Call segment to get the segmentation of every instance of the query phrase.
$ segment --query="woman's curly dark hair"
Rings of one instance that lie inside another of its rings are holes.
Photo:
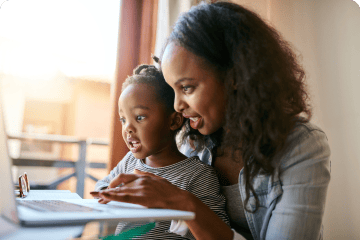
[[[203,59],[208,66],[217,70],[220,75],[220,81],[224,82],[227,101],[226,122],[224,127],[210,137],[217,139],[220,143],[220,150],[230,146],[232,156],[236,159],[242,159],[244,166],[245,185],[246,193],[245,206],[247,206],[251,192],[256,200],[255,212],[259,206],[259,201],[253,186],[253,178],[259,174],[274,174],[273,157],[282,150],[285,144],[285,140],[297,121],[309,121],[311,117],[311,110],[305,84],[305,74],[288,42],[283,39],[277,31],[262,20],[256,13],[236,4],[225,2],[218,2],[211,4],[200,4],[181,16],[176,23],[166,45],[172,42],[188,50]],[[201,134],[197,131],[188,129],[184,136],[199,140],[197,147],[203,146]]]

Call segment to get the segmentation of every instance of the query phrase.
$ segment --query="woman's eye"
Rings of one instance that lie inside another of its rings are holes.
[[[192,87],[190,86],[183,86],[182,88],[183,92],[187,93],[191,93],[192,91]]]
[[[122,124],[126,123],[125,122],[125,119],[123,118],[121,118],[119,119]]]
[[[143,116],[137,116],[136,119],[137,121],[141,121],[142,120],[146,118]]]

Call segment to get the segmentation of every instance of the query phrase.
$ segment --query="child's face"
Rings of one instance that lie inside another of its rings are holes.
[[[141,159],[157,153],[171,144],[174,138],[170,129],[170,122],[168,114],[164,106],[157,100],[153,87],[146,84],[131,84],[122,91],[119,100],[119,110],[120,120],[122,124],[122,135],[125,142],[136,158]]]

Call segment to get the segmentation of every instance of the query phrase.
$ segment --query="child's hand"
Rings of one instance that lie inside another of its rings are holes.
[[[102,198],[101,198],[100,194],[99,194],[101,190],[99,191],[91,191],[90,193],[95,199],[99,199],[98,202],[102,204],[105,204],[111,201],[106,200]],[[102,190],[108,189],[108,186],[107,188],[103,188]]]
[[[117,178],[113,180],[116,185],[124,184],[114,189],[107,189],[99,192],[100,197],[109,201],[116,201],[132,203],[142,205],[151,208],[164,208],[182,210],[186,210],[187,206],[183,200],[188,199],[190,193],[175,186],[165,179],[150,173],[135,170],[133,174],[120,174]]]
[[[116,188],[120,186],[124,186],[125,185],[124,183],[121,179],[121,174],[117,176],[112,180],[107,188],[103,188],[102,190],[106,190],[107,189],[116,191]],[[98,202],[102,204],[106,204],[111,201],[110,200],[106,200],[100,197],[100,191],[91,191],[90,193],[94,198],[98,198],[99,199]],[[134,170],[134,174],[145,174],[143,175],[150,174],[150,173],[143,172],[136,169]],[[135,184],[132,182],[128,182],[126,185],[127,187],[131,187]]]
[[[108,204],[106,203],[110,202],[110,200],[106,200],[100,197],[98,201],[98,203],[103,204]]]
[[[145,175],[161,179],[162,179],[166,180],[163,178],[148,172],[145,172],[135,169],[133,173],[134,173],[134,174]]]

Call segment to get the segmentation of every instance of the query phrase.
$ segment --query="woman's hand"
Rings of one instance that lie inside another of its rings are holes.
[[[101,190],[110,189],[114,189],[118,187],[121,183],[122,184],[120,180],[118,178],[120,177],[118,176],[114,178],[109,184],[109,186],[104,188],[99,191],[91,191],[90,193],[94,198],[98,198],[99,199],[98,202],[102,204],[106,204],[111,201],[108,200],[104,200],[106,199],[101,198],[100,193]],[[120,181],[120,184],[119,183]]]
[[[135,170],[133,174],[121,174],[112,180],[110,186],[115,187],[100,191],[99,196],[103,201],[104,204],[110,201],[117,201],[138,204],[151,208],[162,208],[189,211],[195,212],[195,219],[186,221],[188,226],[195,238],[199,240],[222,239],[233,239],[233,233],[229,227],[206,205],[199,200],[199,199],[189,192],[176,187],[165,179],[152,174]]]
[[[138,204],[151,208],[162,208],[191,211],[190,207],[186,200],[190,198],[192,194],[177,187],[172,184],[165,179],[150,173],[142,172],[136,169],[133,174],[121,174],[112,180],[108,188],[99,192],[100,203],[106,203],[110,201],[117,201]]]

